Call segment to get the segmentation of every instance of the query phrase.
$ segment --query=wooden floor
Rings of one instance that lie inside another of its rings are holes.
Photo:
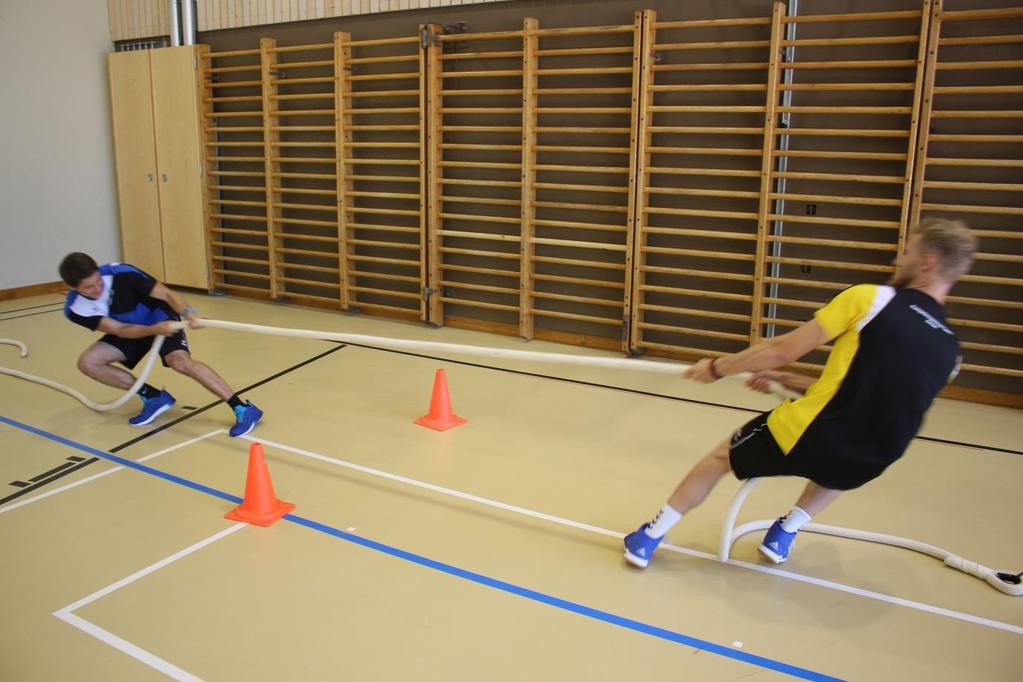
[[[790,561],[778,569],[757,561],[758,534],[740,540],[728,565],[714,560],[721,521],[739,482],[729,479],[669,534],[668,542],[691,552],[660,551],[645,572],[623,562],[620,536],[654,515],[688,466],[770,400],[729,381],[704,388],[667,376],[541,364],[433,358],[326,342],[203,330],[190,333],[192,350],[267,413],[249,439],[229,439],[230,411],[194,382],[159,367],[150,382],[174,393],[178,406],[144,430],[126,424],[138,402],[102,415],[51,389],[0,376],[0,597],[0,680],[143,680],[164,678],[220,680],[705,680],[789,677],[873,680],[1023,680],[1023,603],[921,554],[848,540],[802,534]],[[874,484],[844,497],[817,520],[823,523],[906,536],[943,547],[995,568],[1022,570],[1023,413],[941,400],[905,458]],[[0,302],[0,335],[29,343],[29,359],[0,346],[0,364],[53,379],[106,401],[118,394],[77,373],[75,358],[96,337],[64,320],[57,295]],[[207,317],[274,325],[584,354],[598,351],[241,300],[190,296]],[[224,520],[244,486],[248,449],[254,438],[263,443],[278,496],[297,505],[294,515],[267,529]],[[427,408],[435,369],[446,369],[456,411],[470,423],[442,434],[412,424]],[[785,513],[802,485],[797,479],[761,482],[742,511],[740,522]]]

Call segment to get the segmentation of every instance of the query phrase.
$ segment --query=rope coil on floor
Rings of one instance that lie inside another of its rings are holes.
[[[165,337],[161,336],[156,336],[141,374],[127,391],[114,401],[107,403],[96,403],[77,390],[54,381],[7,367],[0,367],[0,374],[11,376],[50,387],[74,397],[91,410],[102,412],[111,411],[121,406],[133,397],[146,381],[153,368],[156,359]],[[0,344],[17,346],[20,350],[20,358],[28,357],[28,350],[26,345],[18,340],[10,339],[0,339]]]
[[[357,334],[277,327],[209,319],[199,320],[199,326],[267,335],[328,340],[391,349],[464,354],[478,357],[508,359],[679,375],[687,364],[624,358],[611,358],[494,348],[442,342],[432,342]],[[1020,575],[994,570],[934,546],[907,538],[811,523],[803,527],[806,531],[900,547],[935,557],[951,567],[983,580],[1001,592],[1013,596],[1023,595],[1023,586]],[[98,411],[114,410],[131,398],[148,378],[164,340],[164,336],[156,336],[146,364],[133,386],[122,396],[113,402],[104,404],[95,403],[76,390],[53,381],[1,366],[0,373],[48,386],[72,396],[88,408]],[[756,521],[734,528],[739,509],[758,479],[748,479],[736,494],[723,526],[719,554],[720,561],[727,561],[733,544],[743,535],[770,527],[772,520]],[[770,391],[781,399],[799,396],[774,383]],[[12,339],[0,339],[0,344],[14,345],[20,349],[21,357],[29,355],[25,343]],[[177,329],[189,328],[188,322],[178,322],[171,326]],[[730,378],[745,379],[751,374],[744,373]]]
[[[936,546],[903,537],[814,523],[804,525],[802,531],[887,545],[910,550],[936,558],[946,565],[978,578],[1005,594],[1012,596],[1023,596],[1023,582],[1020,575],[1004,571],[999,571],[969,560]],[[769,528],[774,519],[753,521],[735,528],[735,520],[742,505],[759,478],[747,479],[734,497],[722,528],[719,557],[722,562],[728,561],[731,548],[738,539],[750,533]]]

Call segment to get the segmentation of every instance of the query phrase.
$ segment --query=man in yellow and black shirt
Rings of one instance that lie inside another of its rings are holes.
[[[793,331],[732,355],[702,360],[687,370],[684,376],[706,384],[730,374],[756,372],[749,386],[763,391],[772,380],[804,395],[750,421],[703,459],[688,473],[656,517],[625,538],[625,558],[633,565],[644,568],[665,534],[685,513],[702,502],[720,479],[731,470],[740,479],[769,476],[799,476],[810,480],[792,512],[774,522],[759,550],[777,564],[787,558],[797,531],[841,493],[869,482],[902,456],[937,393],[957,372],[961,354],[954,332],[947,326],[943,304],[953,284],[970,268],[977,240],[963,222],[930,218],[913,230],[902,253],[895,260],[896,271],[887,285],[857,285],[846,289],[815,313],[814,318]],[[772,370],[792,362],[834,338],[833,346],[822,374],[818,379]]]

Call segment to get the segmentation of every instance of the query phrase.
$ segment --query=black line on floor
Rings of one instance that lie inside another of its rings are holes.
[[[727,404],[669,395],[618,386],[524,371],[422,354],[355,343],[346,343],[351,346],[398,354],[485,369],[525,376],[547,379],[580,385],[603,388],[649,397],[662,398],[677,401],[754,413],[760,413],[764,410]]]
[[[29,480],[33,481],[52,472],[59,471],[56,475],[24,488],[0,500],[0,505],[39,488],[102,459],[94,457],[67,468],[66,464]],[[218,400],[185,415],[160,427],[147,432],[138,437],[110,449],[109,452],[115,453],[175,425],[180,423],[224,402]],[[282,376],[307,365],[344,348],[344,345],[339,345],[288,368],[241,389],[237,392],[242,393],[259,387]],[[21,481],[15,481],[9,485],[18,485]],[[73,460],[76,458],[67,458]]]
[[[936,443],[987,450],[1006,454],[1023,455],[1023,451],[973,443],[939,438],[935,437],[917,436],[915,439]]]
[[[76,464],[73,462],[66,462],[59,466],[29,479],[30,482],[35,483],[54,474]]]
[[[115,453],[150,437],[182,422],[198,415],[218,405],[226,403],[222,400],[217,400],[201,407],[159,427],[151,430],[135,438],[109,449],[108,452]],[[343,349],[346,345],[337,346],[295,365],[237,391],[240,394],[254,389],[337,351]]]
[[[18,491],[0,499],[0,506],[23,495],[33,491],[39,488],[87,466],[96,461],[102,461],[97,457],[92,457],[76,465],[66,469],[48,479],[40,481],[31,486],[25,487]]]
[[[59,312],[63,310],[63,307],[55,309],[42,311],[10,317],[0,318],[0,322],[4,322],[12,320],[30,317],[55,312]]]
[[[612,385],[524,371],[422,354],[355,343],[347,343],[347,345],[374,350],[426,359],[532,377],[547,379],[580,385],[609,389],[647,397],[661,398],[675,401],[734,410],[751,413],[760,413],[765,411],[759,409],[669,395]],[[974,443],[923,436],[915,436],[918,440],[1016,455],[1023,455],[1023,450],[1016,450]]]
[[[12,313],[21,312],[28,310],[32,310],[38,308],[56,305],[63,307],[65,302],[59,300],[58,302],[54,302],[21,308],[8,310],[0,311],[0,315],[4,315]]]

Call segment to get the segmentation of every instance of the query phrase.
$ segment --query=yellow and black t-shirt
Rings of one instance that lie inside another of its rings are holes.
[[[899,458],[920,428],[923,417],[938,392],[956,375],[960,351],[955,334],[947,325],[943,306],[918,289],[858,284],[842,292],[815,314],[815,319],[835,341],[822,375],[799,400],[788,400],[771,412],[767,419],[768,429],[787,458],[826,460],[830,469],[843,472],[842,478],[870,480]]]

